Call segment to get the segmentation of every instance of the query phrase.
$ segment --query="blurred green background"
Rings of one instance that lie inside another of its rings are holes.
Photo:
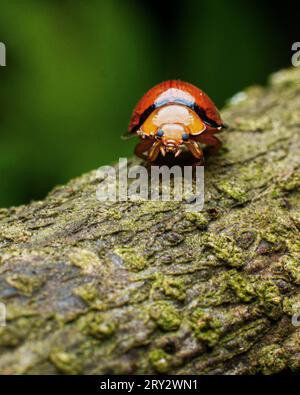
[[[126,130],[132,109],[143,93],[153,85],[165,79],[178,78],[191,82],[205,90],[221,108],[228,97],[250,84],[265,83],[269,73],[290,65],[292,42],[299,41],[298,26],[299,4],[286,0],[282,9],[276,9],[270,1],[226,0],[221,1],[205,0],[143,1],[139,0],[75,0],[71,1],[55,0],[12,0],[8,2],[0,1],[0,41],[7,45],[7,67],[0,67],[0,165],[1,183],[0,206],[11,206],[42,198],[54,186],[80,174],[123,157],[131,155],[135,141],[122,141],[119,136]]]

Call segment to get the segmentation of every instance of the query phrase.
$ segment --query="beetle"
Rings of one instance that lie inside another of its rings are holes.
[[[150,89],[140,100],[134,110],[131,118],[126,136],[137,135],[141,138],[135,149],[135,154],[144,160],[146,151],[148,162],[154,162],[160,154],[164,156],[168,153],[172,153],[175,157],[179,156],[185,146],[199,162],[203,159],[203,153],[198,143],[210,145],[212,153],[216,153],[219,149],[221,145],[220,141],[214,134],[221,131],[225,126],[213,101],[200,89],[189,83],[178,80],[168,80],[157,85]]]

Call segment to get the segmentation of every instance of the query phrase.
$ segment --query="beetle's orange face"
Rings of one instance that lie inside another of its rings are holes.
[[[169,123],[171,124],[166,124],[161,126],[157,131],[155,135],[156,139],[160,140],[163,145],[164,150],[167,152],[171,152],[175,154],[178,152],[179,155],[179,148],[184,142],[188,140],[189,136],[185,129],[184,125],[179,124],[175,124]]]
[[[202,120],[190,109],[182,105],[172,104],[156,109],[145,121],[140,129],[140,135],[146,137],[146,136],[153,137],[161,143],[159,148],[163,156],[166,152],[170,152],[177,156],[179,155],[181,151],[180,146],[189,142],[189,136],[197,135],[205,130],[205,126]]]

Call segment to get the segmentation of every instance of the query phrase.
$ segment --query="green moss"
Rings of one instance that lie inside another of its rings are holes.
[[[161,349],[155,349],[149,352],[149,360],[150,364],[157,373],[165,374],[169,372],[170,366],[170,356],[167,354]]]
[[[162,330],[167,331],[173,331],[178,329],[181,323],[180,314],[178,310],[172,305],[170,303],[161,301],[154,303],[150,306],[150,310],[149,313],[151,317]]]
[[[36,311],[33,306],[28,306],[13,304],[7,304],[6,309],[7,309],[6,313],[6,317],[7,321],[11,321],[13,322],[18,319],[21,318],[27,318],[33,317],[40,316],[40,312]]]
[[[27,296],[30,296],[33,292],[41,287],[44,281],[45,280],[41,278],[34,275],[30,276],[23,274],[11,274],[13,275],[8,275],[6,278],[6,282],[10,285],[15,288],[23,294]]]
[[[282,309],[282,298],[278,288],[271,280],[267,280],[262,282],[257,281],[255,286],[256,288],[256,293],[259,300],[259,306],[266,315],[270,318],[276,320],[280,318],[283,312]]]
[[[0,235],[0,240],[3,239],[7,239],[17,243],[20,242],[27,242],[31,236],[32,234],[31,232],[27,230],[24,224],[18,222],[13,224],[8,224],[4,226],[3,225],[1,226]]]
[[[292,255],[296,257],[299,256],[300,252],[300,241],[297,233],[293,238],[291,237],[288,239],[286,241],[288,248]],[[299,203],[300,205],[300,202]]]
[[[201,295],[198,300],[198,306],[207,307],[231,303],[248,303],[257,298],[257,294],[255,286],[255,282],[251,276],[241,273],[234,269],[230,269],[215,276],[201,287]]]
[[[152,287],[151,292],[155,292],[155,290],[158,290],[167,296],[179,300],[177,301],[182,301],[185,299],[186,295],[186,289],[184,280],[176,278],[168,277],[162,275],[158,275],[157,280],[153,283]]]
[[[273,244],[277,242],[278,240],[278,236],[275,234],[274,233],[262,230],[260,232],[261,238],[269,243]]]
[[[223,181],[217,185],[218,189],[219,189],[231,198],[235,200],[240,203],[245,203],[248,199],[248,197],[246,191],[242,189],[242,188],[227,181]]]
[[[282,314],[282,298],[279,289],[274,282],[257,277],[250,276],[240,273],[235,270],[229,270],[222,274],[212,281],[206,294],[205,304],[203,305],[210,306],[219,305],[223,303],[234,303],[239,302],[248,303],[254,300],[260,311],[268,317],[277,320]],[[203,303],[203,297],[201,297],[200,303]]]
[[[147,260],[133,249],[134,248],[124,247],[119,247],[121,248],[117,248],[114,250],[117,255],[121,257],[125,264],[127,268],[133,271],[140,271],[144,269],[148,266]]]
[[[99,295],[98,289],[94,287],[89,284],[85,284],[85,285],[78,287],[73,290],[73,293],[77,296],[78,296],[82,299],[87,303],[89,304],[95,301]]]
[[[284,348],[283,348],[276,344],[272,345],[268,345],[259,350],[257,354],[257,359],[258,363],[257,370],[263,374],[266,375],[277,373],[285,369],[287,362],[286,354]]]
[[[6,326],[0,327],[0,346],[16,346],[24,340],[32,330],[33,322],[35,321],[34,317],[33,319],[22,317],[12,321],[6,321]]]
[[[198,308],[191,314],[191,326],[193,330],[195,337],[209,346],[212,347],[217,344],[221,335],[222,331],[221,329],[222,325],[219,319],[213,316],[203,309]]]
[[[186,212],[186,214],[185,215],[187,220],[194,224],[199,229],[203,230],[207,228],[209,222],[207,217],[202,213],[198,212]]]
[[[298,294],[292,297],[284,297],[283,300],[282,304],[283,306],[283,312],[289,316],[291,317],[300,313],[300,294]]]
[[[107,217],[111,218],[115,220],[120,220],[122,217],[121,213],[117,210],[115,209],[111,209],[107,211]]]
[[[249,132],[250,131],[255,131],[255,132],[263,130],[269,127],[271,122],[270,118],[267,116],[262,116],[254,118],[244,117],[239,117],[236,121],[237,126],[240,130]]]
[[[283,256],[282,262],[284,270],[289,274],[292,280],[295,284],[300,285],[300,262],[299,258],[297,259],[292,256],[285,256],[284,258]]]
[[[207,244],[213,251],[216,257],[222,261],[226,262],[229,266],[236,267],[243,266],[244,262],[242,250],[238,247],[233,239],[228,236],[224,235],[218,235],[210,234],[208,237]]]
[[[83,326],[87,333],[92,336],[98,339],[103,339],[111,337],[115,332],[116,330],[116,325],[114,322],[105,320],[102,314],[94,312],[90,312],[84,319]]]
[[[300,173],[294,173],[293,175],[284,181],[281,181],[280,185],[283,191],[290,192],[300,187]]]
[[[255,291],[253,286],[250,281],[249,281],[243,276],[235,271],[230,271],[227,273],[228,279],[228,284],[230,288],[231,289],[232,289],[237,296],[240,301],[245,302],[250,302],[255,296]]]
[[[49,358],[50,360],[61,373],[70,375],[74,375],[82,373],[82,368],[79,359],[75,354],[62,351],[55,351],[50,354]]]
[[[87,273],[92,272],[99,269],[101,262],[98,256],[93,252],[89,250],[80,248],[73,248],[69,254],[68,256],[70,261],[73,265],[78,267]]]
[[[280,190],[276,189],[274,189],[271,193],[272,198],[276,199],[277,198],[281,196],[281,194]]]

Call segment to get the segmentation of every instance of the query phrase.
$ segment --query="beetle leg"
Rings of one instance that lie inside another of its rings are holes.
[[[207,135],[207,134],[211,135],[214,134],[219,133],[226,127],[222,125],[218,127],[212,127],[207,125],[205,131],[199,134],[199,136],[202,134]]]
[[[149,139],[144,139],[137,144],[135,148],[135,155],[142,159],[146,159],[146,157],[144,154],[145,151],[149,150],[153,143],[153,140]]]
[[[160,151],[161,142],[160,141],[156,141],[152,146],[149,151],[148,154],[148,160],[151,162],[155,161]]]
[[[193,141],[189,140],[191,141],[186,142],[186,145],[189,150],[193,155],[195,158],[200,159],[203,157],[203,153],[198,144],[194,141]]]
[[[216,154],[219,150],[222,144],[220,140],[216,137],[210,134],[203,133],[203,134],[196,137],[195,140],[199,142],[210,146],[209,149],[211,154]]]
[[[182,150],[181,149],[177,149],[177,150],[174,156],[175,156],[175,158],[179,156],[181,154]]]
[[[165,147],[164,149],[163,145],[160,146],[160,151],[163,156],[167,155],[166,154]]]

